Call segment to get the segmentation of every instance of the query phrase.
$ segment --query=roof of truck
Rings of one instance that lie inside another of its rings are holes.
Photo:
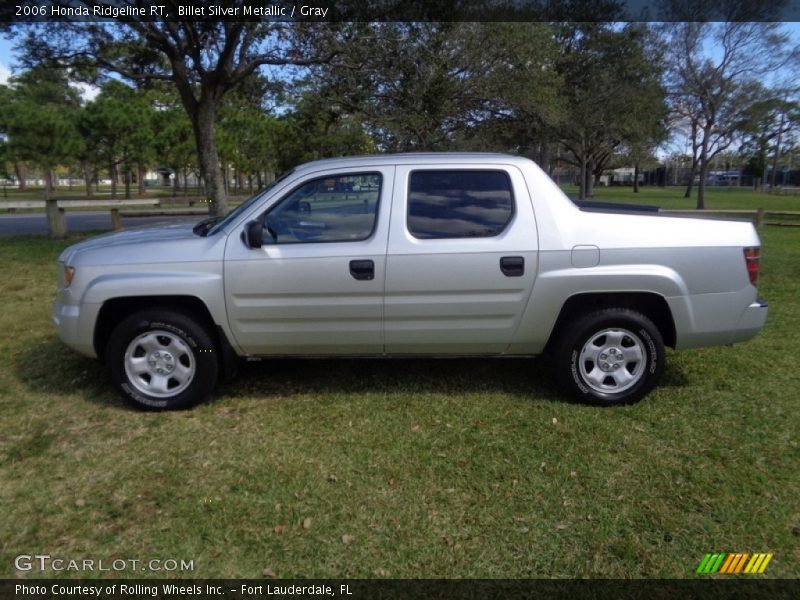
[[[429,152],[425,153],[405,153],[366,155],[333,158],[313,161],[298,166],[296,170],[313,170],[322,168],[388,164],[419,164],[442,163],[471,163],[480,162],[500,164],[523,162],[530,162],[528,158],[501,153],[475,152]]]

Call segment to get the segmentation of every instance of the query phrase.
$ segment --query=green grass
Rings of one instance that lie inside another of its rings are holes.
[[[780,195],[754,191],[750,188],[722,187],[708,187],[706,191],[705,204],[707,209],[734,209],[753,210],[757,208],[778,211],[800,211],[800,195]],[[696,188],[693,192],[692,198],[684,198],[685,187],[679,186],[662,187],[652,186],[642,186],[639,193],[634,193],[631,186],[611,186],[607,187],[597,186],[593,200],[656,205],[666,209],[694,209],[696,205]],[[561,188],[572,198],[578,198],[578,187],[564,184]]]
[[[7,238],[0,242],[0,357],[0,577],[16,577],[12,560],[19,554],[45,553],[64,558],[169,558],[194,560],[193,577],[448,577],[691,577],[706,551],[775,552],[767,576],[800,577],[800,452],[798,448],[797,333],[800,329],[800,231],[788,228],[764,228],[761,293],[772,304],[768,325],[759,337],[744,345],[671,353],[661,387],[636,406],[602,410],[565,402],[540,362],[530,360],[272,361],[248,364],[235,382],[221,386],[210,402],[188,412],[149,415],[127,409],[115,396],[101,365],[76,355],[58,341],[49,322],[56,256],[65,244],[34,238]]]

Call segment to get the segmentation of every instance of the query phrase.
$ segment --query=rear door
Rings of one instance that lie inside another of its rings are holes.
[[[500,354],[509,346],[529,297],[537,268],[537,238],[530,198],[522,174],[512,165],[456,165],[406,165],[397,167],[386,269],[385,336],[386,352],[392,354]]]

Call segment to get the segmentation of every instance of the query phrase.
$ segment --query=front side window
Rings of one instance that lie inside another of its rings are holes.
[[[381,187],[381,175],[376,173],[328,176],[308,181],[292,191],[264,216],[264,244],[361,241],[371,236],[376,222],[377,208]]]
[[[510,222],[514,212],[511,183],[508,173],[500,171],[451,170],[427,170],[411,172],[409,186],[407,224],[409,232],[415,237],[421,239],[434,239],[480,237],[492,237],[500,234]]]

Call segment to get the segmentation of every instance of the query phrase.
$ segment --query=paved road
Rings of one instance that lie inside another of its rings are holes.
[[[21,213],[23,214],[0,215],[0,236],[47,234],[47,224],[45,215],[41,213]],[[111,220],[109,211],[103,212],[66,212],[68,231],[73,232],[111,230]],[[195,222],[202,220],[202,216],[159,216],[155,217],[122,217],[123,226],[127,228],[144,226],[158,223],[186,221]]]

